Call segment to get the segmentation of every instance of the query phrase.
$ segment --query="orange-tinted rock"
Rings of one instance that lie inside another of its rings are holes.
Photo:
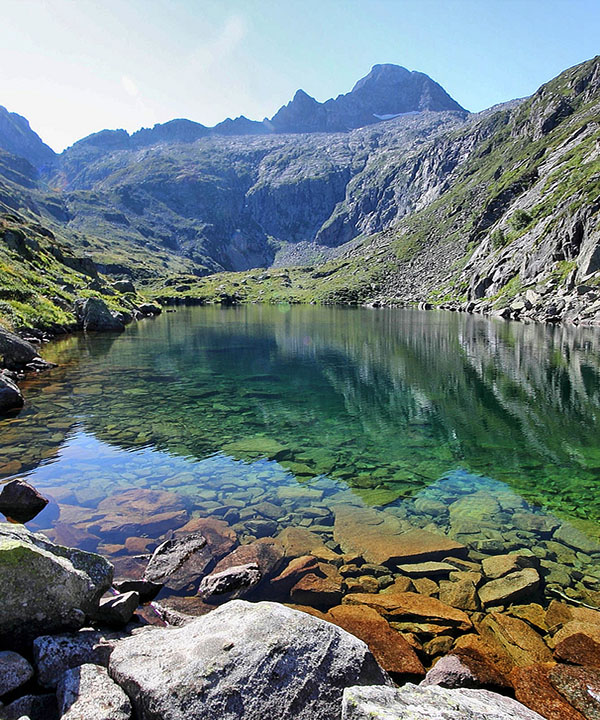
[[[291,560],[285,568],[275,577],[271,581],[272,586],[279,594],[287,594],[296,583],[307,573],[318,571],[318,561],[313,555],[305,555]]]
[[[531,709],[543,715],[548,720],[585,720],[584,716],[570,704],[566,700],[553,686],[548,677],[548,673],[552,668],[554,664],[537,664],[526,667],[515,667],[510,674],[509,678],[517,699]]]
[[[554,657],[559,660],[563,660],[578,665],[587,665],[600,668],[600,626],[587,623],[572,621],[563,626],[555,635],[552,640],[554,647]]]
[[[180,496],[172,492],[135,488],[108,496],[98,504],[98,512],[124,515],[129,516],[137,515],[144,516],[155,514],[158,508],[162,512],[170,512],[184,509],[183,501]]]
[[[327,613],[324,612],[310,606],[289,603],[285,603],[285,606],[296,610],[301,611],[318,618],[326,621],[330,622],[330,619]]]
[[[439,600],[451,606],[464,610],[475,610],[479,609],[479,603],[475,584],[470,579],[465,580],[447,581],[441,581],[439,589]]]
[[[376,578],[369,576],[360,576],[358,577],[354,577],[346,578],[344,584],[347,593],[376,593],[379,589],[379,584]]]
[[[489,581],[479,588],[478,592],[481,603],[485,606],[491,606],[502,605],[529,597],[536,592],[540,584],[540,577],[538,571],[534,568],[529,567],[507,574],[497,579]]]
[[[335,512],[334,538],[345,553],[360,553],[367,562],[379,564],[441,560],[449,555],[464,556],[467,551],[466,547],[445,536],[419,529],[405,531],[405,526],[395,517],[379,511],[364,508],[360,509],[353,506],[340,506]]]
[[[559,624],[563,625],[572,621],[596,625],[600,625],[600,611],[589,608],[572,606],[556,600],[552,600],[546,612],[546,621],[549,629]]]
[[[476,634],[470,633],[457,638],[453,652],[455,654],[462,658],[469,657],[483,665],[484,667],[489,669],[487,679],[483,684],[490,684],[509,685],[507,678],[509,674],[514,666],[513,662],[509,655],[500,647],[496,644],[493,645],[487,642],[484,638]],[[499,682],[498,678],[503,678]]]
[[[472,627],[469,617],[462,611],[445,604],[437,599],[413,593],[408,592],[404,593],[388,593],[370,594],[362,593],[345,595],[343,602],[351,605],[358,604],[367,605],[376,609],[379,613],[396,621],[402,618],[412,618],[426,622],[438,621],[455,626],[463,631]]]
[[[600,720],[600,670],[587,667],[576,667],[560,664],[550,669],[548,673],[549,680],[558,692],[576,709],[589,720]]]
[[[552,653],[542,639],[542,637],[525,622],[521,620],[502,613],[492,613],[486,615],[478,627],[479,631],[489,644],[506,653],[513,665],[521,667],[537,663],[552,662]]]
[[[403,593],[408,592],[414,590],[414,587],[410,578],[401,576],[395,578],[393,584],[381,591],[382,593],[389,594]]]
[[[226,521],[215,518],[207,518],[200,517],[193,518],[175,532],[176,537],[182,537],[188,534],[198,532],[206,539],[207,547],[213,558],[217,561],[231,551],[237,544],[237,536],[234,530],[230,527]]]
[[[157,542],[150,538],[133,536],[125,539],[125,546],[128,551],[133,554],[147,554],[152,553],[157,546]]]
[[[421,662],[416,655],[413,649],[399,633],[394,631],[378,612],[366,606],[355,606],[343,605],[332,608],[329,612],[327,619],[364,641],[369,647],[376,659],[383,668],[389,672],[404,674],[424,675],[425,671]]]
[[[283,546],[286,557],[293,558],[307,555],[311,555],[326,562],[343,562],[343,558],[325,545],[319,535],[305,528],[289,526],[285,528],[277,537]]]
[[[546,621],[546,612],[542,606],[536,603],[532,603],[524,605],[510,607],[508,614],[523,620],[527,622],[543,634],[547,633],[548,629],[548,625]]]
[[[44,532],[52,541],[60,545],[71,547],[76,547],[83,550],[91,552],[95,552],[100,541],[99,537],[90,533],[84,527],[77,527],[61,523],[56,523],[52,529]]]
[[[415,620],[407,620],[395,621],[390,618],[390,626],[394,629],[403,634],[409,634],[417,636],[422,644],[428,640],[428,639],[441,636],[452,632],[456,632],[456,627],[446,624],[431,622],[419,622]]]
[[[318,563],[317,572],[306,574],[294,585],[290,592],[290,596],[293,602],[304,605],[330,606],[340,602],[342,595],[342,586],[343,578],[335,566],[327,563]]]
[[[423,595],[430,596],[437,595],[439,592],[439,588],[438,584],[434,581],[428,578],[413,578],[412,583],[416,592]]]
[[[219,561],[213,571],[215,573],[228,569],[235,566],[244,565],[251,563],[256,563],[264,577],[272,576],[278,569],[284,556],[283,548],[281,544],[278,540],[269,538],[262,538],[251,543],[239,546]]]

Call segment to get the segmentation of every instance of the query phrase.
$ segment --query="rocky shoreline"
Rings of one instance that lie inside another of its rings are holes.
[[[17,383],[29,373],[39,373],[56,366],[39,356],[37,346],[54,338],[55,334],[47,331],[31,330],[21,336],[7,330],[0,325],[0,415],[23,408],[24,399]],[[154,303],[142,303],[131,312],[112,312],[101,298],[89,297],[76,300],[73,309],[77,322],[70,328],[57,328],[56,332],[60,331],[65,332],[80,330],[98,332],[122,332],[126,325],[134,321],[159,315],[162,311],[161,306]],[[131,283],[124,281],[116,284],[134,288]]]
[[[289,527],[274,538],[264,537],[240,543],[233,528],[221,517],[194,517],[172,533],[186,516],[152,491],[137,489],[108,499],[113,509],[112,529],[127,534],[133,507],[146,507],[145,531],[164,540],[159,544],[139,538],[139,561],[111,563],[98,554],[59,545],[16,524],[0,524],[0,587],[4,588],[0,616],[0,719],[7,720],[59,718],[97,720],[218,717],[232,720],[268,717],[361,720],[369,718],[531,718],[595,720],[600,710],[600,611],[568,598],[549,599],[534,551],[482,556],[446,536],[415,528],[390,535],[383,512],[365,509],[364,516],[335,514],[333,550],[311,529]],[[0,508],[5,514],[40,509],[40,495],[23,481],[13,480],[2,488]],[[547,529],[554,542],[580,545],[585,537],[563,526]],[[586,551],[598,555],[600,549],[587,540]],[[181,594],[159,599],[166,588]]]

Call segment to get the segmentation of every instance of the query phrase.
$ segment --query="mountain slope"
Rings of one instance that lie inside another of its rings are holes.
[[[198,124],[178,121],[130,136],[124,131],[104,131],[73,145],[59,157],[52,170],[40,173],[21,157],[0,153],[0,199],[7,208],[61,236],[72,254],[91,259],[100,271],[137,278],[153,296],[169,301],[181,298],[236,302],[244,300],[350,302],[432,305],[551,320],[600,321],[599,155],[600,137],[600,60],[596,58],[563,73],[527,99],[504,104],[474,116],[460,110],[410,112],[350,131],[218,136]],[[370,86],[383,87],[382,79],[404,75],[383,65],[370,80],[359,81],[350,95],[355,97]],[[221,273],[270,266],[274,269],[243,274]],[[314,101],[300,95],[300,102],[314,108]],[[351,101],[336,98],[337,109]]]
[[[513,317],[600,323],[600,57],[562,73],[527,100],[475,116],[461,126],[436,135],[390,163],[386,180],[380,184],[363,171],[346,197],[355,196],[363,221],[370,205],[376,214],[386,207],[386,199],[393,195],[394,221],[382,231],[340,247],[336,258],[320,269],[290,270],[286,277],[276,270],[262,275],[217,276],[198,281],[183,293],[209,298],[236,295],[238,299],[314,300],[407,305],[421,303]],[[166,299],[176,293],[170,287],[154,289]],[[342,203],[337,210],[346,219],[351,210]],[[399,208],[410,203],[403,216]]]

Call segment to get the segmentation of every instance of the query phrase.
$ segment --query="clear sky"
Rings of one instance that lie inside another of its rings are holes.
[[[301,87],[320,102],[347,91],[377,63],[394,63],[429,74],[466,108],[475,112],[502,101],[527,95],[566,68],[600,54],[600,0],[0,0],[0,104],[27,117],[42,139],[58,151],[84,136],[104,128],[124,128],[131,131],[182,116],[208,125],[242,114],[255,120],[270,116]]]

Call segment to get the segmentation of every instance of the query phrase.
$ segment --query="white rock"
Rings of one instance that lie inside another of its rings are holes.
[[[153,630],[118,642],[111,656],[108,673],[130,696],[139,720],[204,720],[208,717],[223,720],[335,720],[340,718],[343,688],[359,683],[386,684],[389,680],[363,642],[338,627],[299,611],[271,602],[250,603],[240,600],[234,600],[182,627]]]
[[[384,686],[351,687],[344,690],[342,720],[424,720],[544,720],[540,715],[513,699],[485,690],[460,688],[450,689],[437,686],[416,686],[409,683],[398,689]]]
[[[128,697],[118,685],[109,677],[105,668],[91,664],[85,664],[67,671],[60,680],[57,689],[57,697],[62,720],[130,720],[132,711],[131,704]]]

